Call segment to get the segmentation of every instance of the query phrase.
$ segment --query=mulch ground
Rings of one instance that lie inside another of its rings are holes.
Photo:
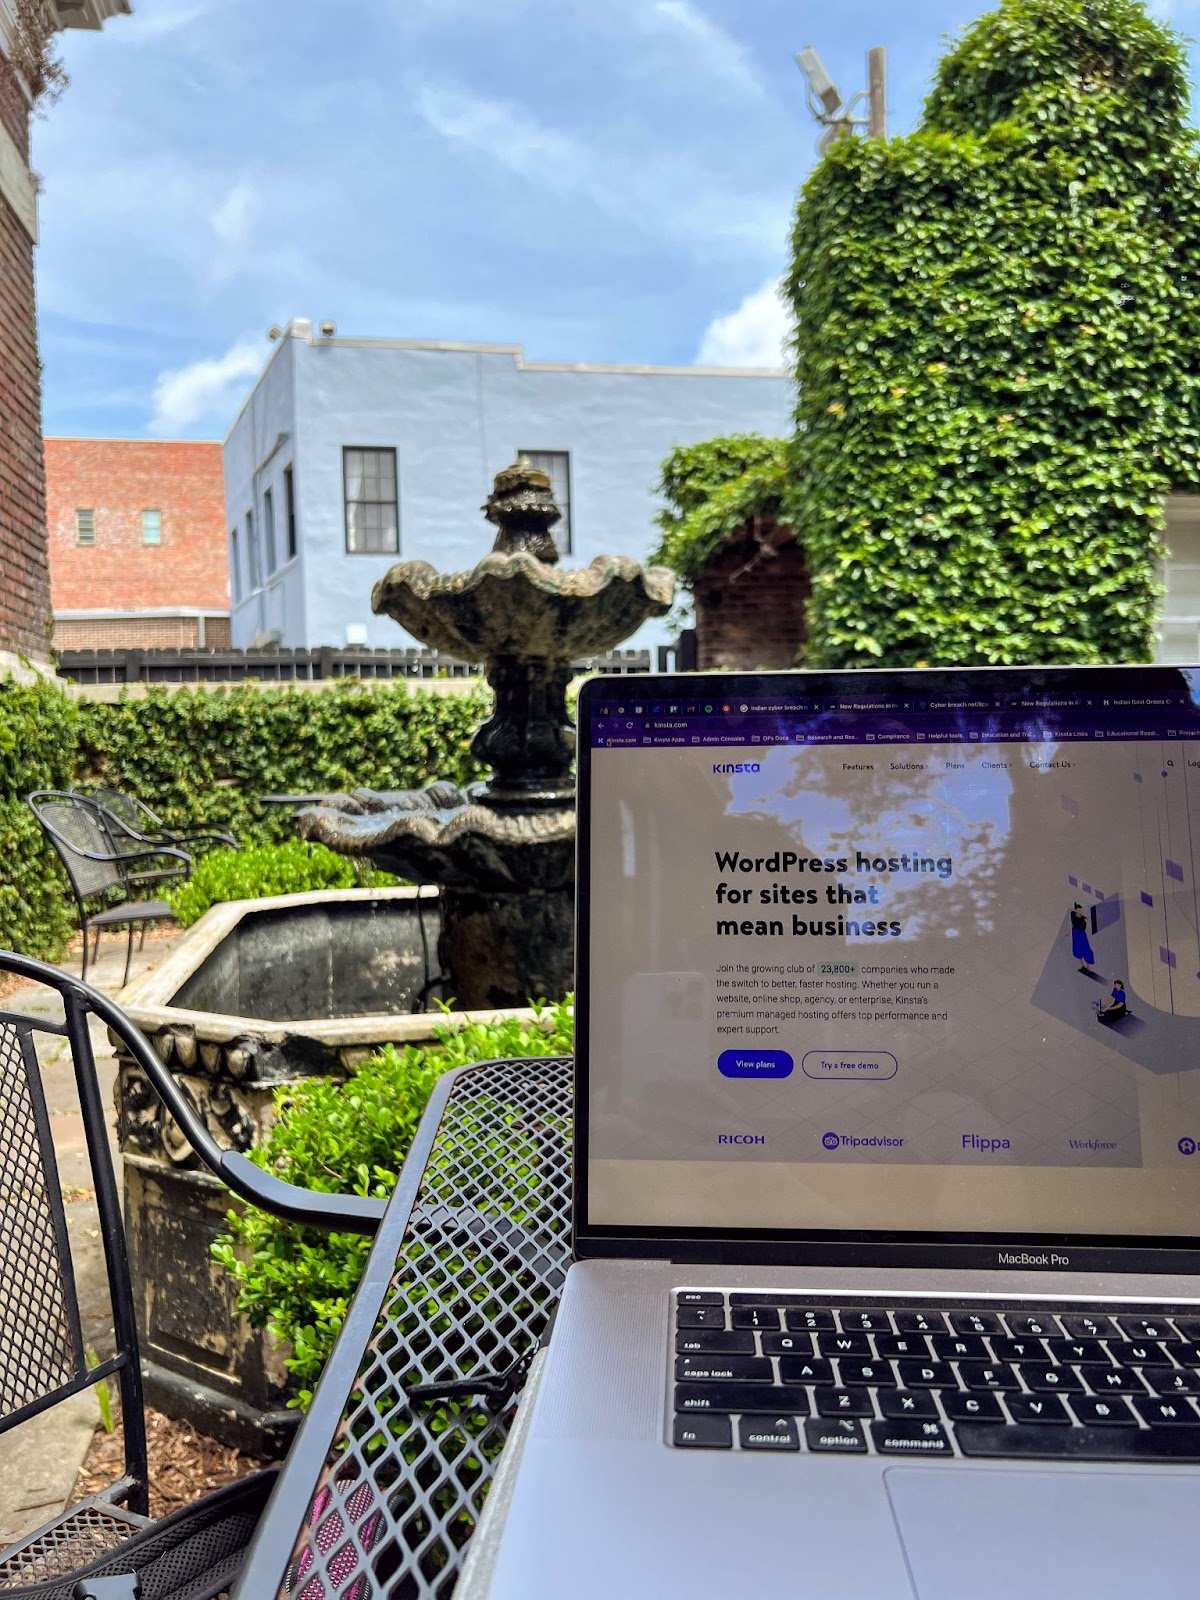
[[[227,1446],[195,1430],[189,1423],[173,1420],[149,1408],[146,1413],[150,1493],[150,1515],[157,1519],[269,1464]],[[118,1406],[112,1434],[98,1428],[76,1481],[73,1498],[75,1502],[100,1491],[123,1474],[122,1438]]]

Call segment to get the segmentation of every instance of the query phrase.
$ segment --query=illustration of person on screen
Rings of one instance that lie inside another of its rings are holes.
[[[1079,963],[1079,972],[1092,973],[1095,957],[1088,936],[1088,918],[1080,904],[1076,902],[1070,914],[1072,955]]]
[[[1102,1022],[1109,1023],[1115,1022],[1128,1015],[1128,1005],[1123,980],[1114,979],[1112,990],[1108,1001],[1096,1003],[1097,1015]]]

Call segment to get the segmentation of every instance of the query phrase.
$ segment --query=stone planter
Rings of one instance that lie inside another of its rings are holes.
[[[436,888],[321,892],[215,906],[195,924],[161,963],[122,995],[122,1007],[150,1039],[218,1143],[245,1151],[262,1140],[274,1119],[275,1093],[281,1086],[319,1075],[347,1076],[382,1045],[430,1042],[443,1014],[413,1013],[413,1005],[443,996],[435,965],[441,922]],[[282,1455],[299,1416],[285,1405],[293,1389],[278,1347],[266,1332],[252,1329],[236,1309],[234,1286],[209,1253],[231,1203],[228,1193],[200,1164],[132,1060],[120,1050],[116,1097],[125,1186],[125,1218],[149,1403],[247,1451]],[[465,1023],[533,1014],[512,1010],[457,1013]]]

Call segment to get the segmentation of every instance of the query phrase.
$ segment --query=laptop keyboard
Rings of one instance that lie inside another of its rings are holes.
[[[679,1448],[933,1457],[986,1457],[1169,1462],[1200,1461],[1200,1313],[1165,1313],[1152,1307],[1089,1309],[891,1303],[887,1308],[847,1299],[692,1289],[675,1294],[672,1443]]]

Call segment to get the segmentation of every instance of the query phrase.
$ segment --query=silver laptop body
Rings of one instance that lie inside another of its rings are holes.
[[[589,682],[580,695],[575,1263],[464,1584],[472,1600],[606,1600],[701,1595],[1003,1600],[1193,1592],[1200,1563],[1192,1531],[1200,1488],[1200,830],[1200,670],[1138,667],[685,677]]]

